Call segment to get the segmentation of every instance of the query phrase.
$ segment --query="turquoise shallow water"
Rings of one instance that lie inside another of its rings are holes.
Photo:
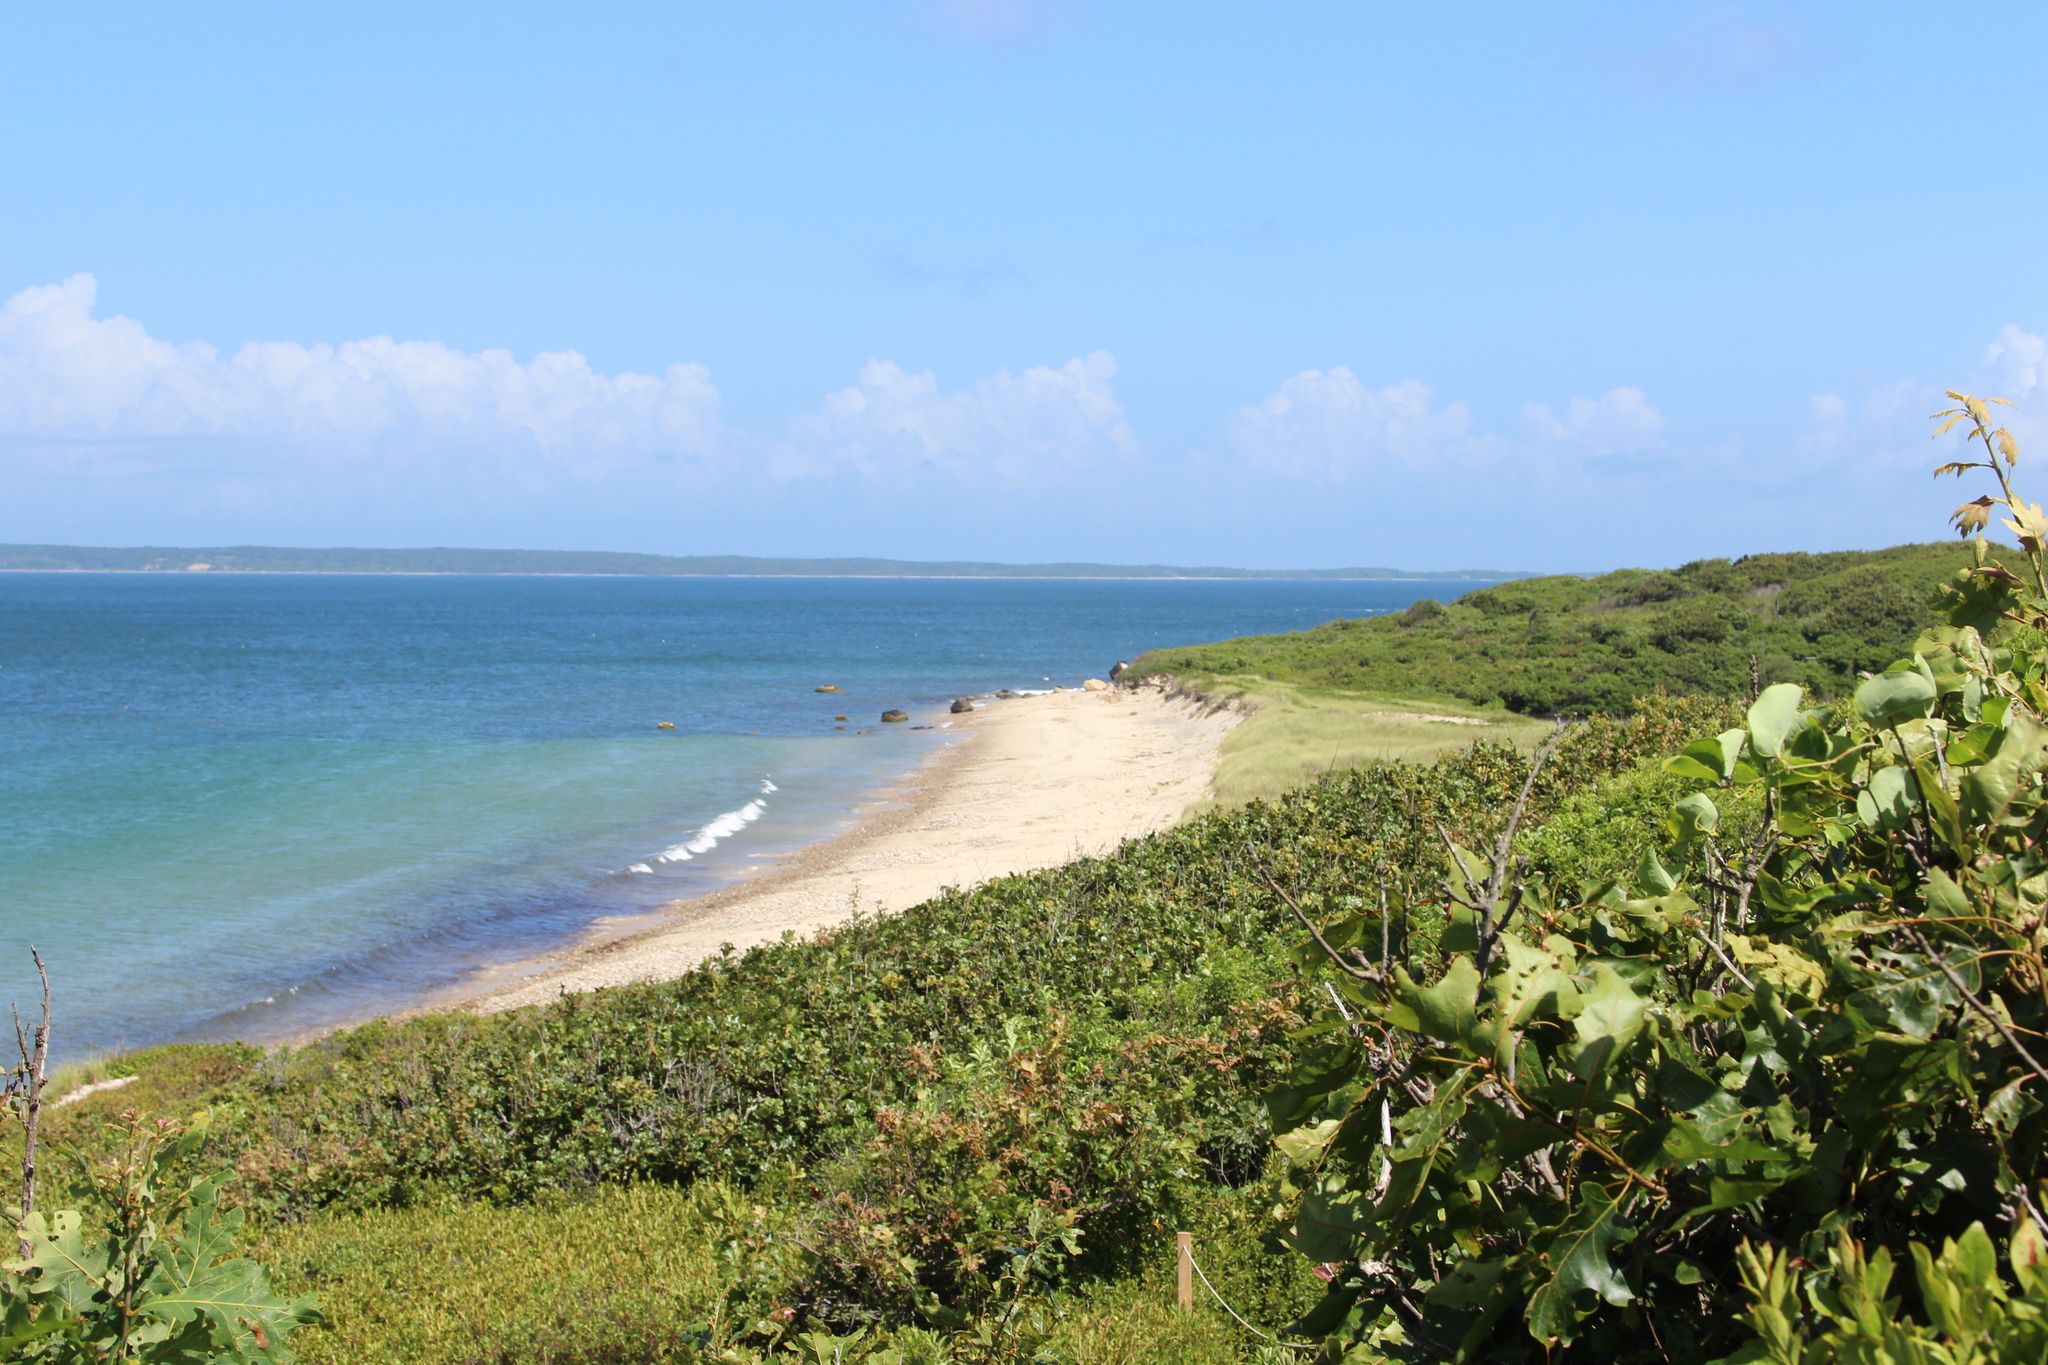
[[[1143,649],[1396,610],[1421,595],[1452,596],[1473,584],[134,575],[0,575],[0,1000],[29,997],[26,944],[41,946],[57,987],[60,1056],[194,1037],[268,1038],[373,1013],[450,983],[471,967],[552,948],[603,915],[641,910],[718,885],[747,864],[831,833],[870,792],[911,768],[941,733],[873,725],[883,707],[933,708],[961,693],[1073,683]],[[836,711],[872,733],[835,732]]]

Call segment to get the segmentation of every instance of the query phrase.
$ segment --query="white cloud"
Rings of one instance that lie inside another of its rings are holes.
[[[785,478],[850,470],[863,475],[905,476],[933,471],[991,480],[1013,488],[1041,485],[1132,454],[1138,447],[1114,390],[1115,360],[1099,350],[1056,367],[1035,366],[1014,374],[1004,371],[961,389],[943,390],[932,372],[909,373],[892,362],[877,360],[865,364],[855,385],[827,395],[818,410],[794,423],[772,466]]]
[[[1986,350],[1983,367],[1989,372],[1990,392],[2022,406],[2048,381],[2048,338],[2008,323]]]
[[[659,373],[600,373],[575,351],[541,353],[524,363],[502,349],[467,352],[436,342],[377,337],[334,344],[250,342],[227,354],[206,343],[162,341],[131,317],[95,315],[96,282],[83,275],[22,291],[0,305],[0,437],[37,450],[37,464],[144,460],[147,468],[240,480],[312,478],[315,467],[332,465],[325,478],[365,477],[379,468],[398,486],[438,473],[485,493],[538,492],[561,478],[612,475],[682,456],[702,473],[757,471],[781,479],[840,474],[907,477],[941,473],[1016,487],[1046,485],[1138,448],[1114,389],[1115,361],[1106,351],[943,389],[934,376],[878,359],[776,439],[726,428],[720,420],[720,396],[703,365],[675,364]],[[181,438],[178,452],[141,453],[164,438]]]
[[[171,343],[152,337],[141,323],[123,316],[95,317],[96,281],[80,274],[58,284],[25,289],[0,306],[0,435],[74,440],[179,437],[229,437],[282,442],[318,450],[381,447],[499,453],[539,453],[574,474],[594,473],[654,455],[708,453],[718,442],[719,395],[702,365],[672,365],[659,375],[597,372],[575,351],[542,353],[524,364],[502,349],[467,353],[436,342],[400,342],[385,336],[333,344],[250,342],[227,357],[203,342]]]
[[[1953,376],[1942,384],[1911,380],[1875,382],[1815,395],[1809,401],[1808,421],[1796,444],[1802,455],[1843,462],[1860,471],[1916,471],[1965,453],[1960,429],[1933,441],[1931,414],[1950,405],[1943,392],[1952,384],[1967,392],[2010,399],[2014,407],[1997,411],[1998,419],[2018,437],[2024,457],[2048,453],[2048,337],[2008,323],[1986,347],[1975,373]]]
[[[1519,441],[1478,429],[1464,401],[1439,402],[1429,387],[1412,378],[1372,389],[1345,366],[1295,375],[1257,405],[1240,409],[1231,425],[1237,450],[1261,467],[1293,477],[1341,481],[1355,472],[1445,466],[1449,460],[1491,462],[1513,455],[1523,473],[1547,474],[1568,463],[1607,456],[1644,454],[1661,447],[1666,420],[1639,388],[1616,388],[1597,398],[1573,398],[1559,411],[1542,402],[1522,407],[1524,431]]]
[[[1666,420],[1640,389],[1627,387],[1613,389],[1596,399],[1574,397],[1560,415],[1547,404],[1533,402],[1523,407],[1524,422],[1541,441],[1564,445],[1587,456],[1642,453],[1660,445]]]
[[[1826,459],[1853,457],[1867,462],[1876,456],[1886,468],[1932,461],[1924,417],[1933,410],[1940,391],[1916,382],[1904,381],[1869,385],[1850,392],[1825,392],[1809,398],[1807,427],[1796,443],[1801,454]]]
[[[1419,464],[1466,447],[1472,426],[1469,410],[1461,401],[1438,407],[1429,388],[1415,379],[1404,380],[1375,389],[1364,385],[1348,367],[1338,366],[1326,371],[1305,371],[1290,378],[1259,404],[1240,409],[1231,423],[1231,436],[1238,450],[1260,466],[1286,475],[1343,481],[1352,471],[1386,463]]]

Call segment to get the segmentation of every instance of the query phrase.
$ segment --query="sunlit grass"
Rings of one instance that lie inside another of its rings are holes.
[[[1400,698],[1278,682],[1254,676],[1181,679],[1182,684],[1218,701],[1233,701],[1251,707],[1251,713],[1226,739],[1211,791],[1201,808],[1230,807],[1254,799],[1269,799],[1326,774],[1381,761],[1427,762],[1485,739],[1527,747],[1549,732],[1551,723],[1494,709],[1482,709],[1441,698]]]

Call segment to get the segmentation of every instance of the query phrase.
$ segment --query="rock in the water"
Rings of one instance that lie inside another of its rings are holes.
[[[673,731],[676,727],[673,721],[662,721],[656,723],[656,729],[661,730]]]
[[[815,687],[814,691],[821,694],[836,693],[841,690],[839,686],[834,684],[826,684]]]
[[[994,694],[997,700],[1008,700],[1017,699],[1020,694],[1010,689],[1002,689]]]
[[[837,714],[832,718],[837,722],[846,722],[849,717],[845,714]]]
[[[880,718],[883,723],[903,723],[909,720],[908,712],[900,709],[890,709],[882,712]]]
[[[950,714],[961,714],[975,711],[975,706],[971,699],[963,697],[955,699],[950,705]]]
[[[1083,690],[1091,692],[1106,692],[1111,690],[1110,683],[1098,678],[1089,678],[1084,681]]]

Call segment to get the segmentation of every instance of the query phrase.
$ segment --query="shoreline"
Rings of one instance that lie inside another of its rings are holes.
[[[728,580],[1080,582],[1295,583],[1336,583],[1501,584],[1515,581],[1531,575],[1356,576],[1275,574],[1271,576],[1168,574],[905,574],[697,572],[681,573],[641,573],[583,570],[252,569],[211,568],[201,571],[180,569],[53,567],[4,567],[0,575],[87,575],[209,578],[228,577],[521,578]]]
[[[904,778],[876,793],[839,832],[787,854],[710,893],[669,903],[652,914],[600,920],[574,943],[547,954],[484,968],[389,1018],[455,1010],[485,1014],[550,1001],[562,995],[679,976],[729,945],[740,951],[793,934],[803,938],[853,917],[899,912],[954,887],[966,889],[1005,875],[1060,865],[1178,823],[1210,789],[1224,738],[1245,714],[1149,686],[1103,692],[1071,689],[1007,700],[978,700],[976,711],[959,717],[947,741]]]

